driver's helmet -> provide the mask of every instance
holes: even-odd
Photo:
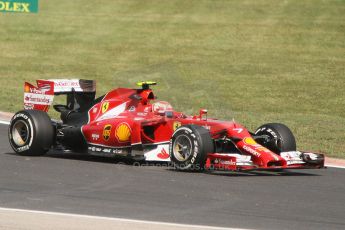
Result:
[[[152,104],[152,111],[156,114],[160,115],[164,115],[167,111],[173,111],[173,109],[171,105],[171,104],[165,101],[158,101]]]

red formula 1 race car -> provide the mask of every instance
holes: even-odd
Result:
[[[37,80],[37,87],[25,82],[24,93],[24,104],[25,110],[17,112],[12,118],[9,128],[9,141],[14,151],[21,155],[42,155],[51,149],[114,157],[121,156],[136,160],[157,161],[170,161],[178,170],[196,170],[211,169],[238,170],[320,168],[324,167],[324,155],[315,153],[296,151],[295,139],[289,128],[282,124],[276,123],[265,124],[252,133],[243,126],[233,121],[224,121],[207,118],[207,110],[201,109],[199,115],[189,116],[175,110],[168,102],[157,100],[150,86],[156,82],[138,82],[139,89],[119,88],[113,90],[95,100],[95,82],[90,80],[69,79],[57,79],[53,80]],[[61,114],[61,121],[52,121],[46,112],[52,104],[55,95],[67,95],[67,105],[54,105],[54,109]]]

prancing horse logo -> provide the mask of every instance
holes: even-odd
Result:
[[[104,102],[102,105],[102,113],[104,113],[108,110],[109,106],[109,102]]]

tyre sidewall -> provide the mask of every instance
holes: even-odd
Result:
[[[8,133],[9,139],[11,146],[15,152],[21,155],[32,156],[37,156],[45,154],[51,147],[53,143],[54,139],[54,129],[52,125],[51,121],[49,117],[45,112],[36,110],[24,110],[15,114],[12,119],[10,124]],[[15,142],[14,143],[12,130],[17,121],[22,121],[27,125],[28,129],[28,137],[26,142],[22,146],[18,146]]]
[[[203,151],[203,148],[201,138],[199,134],[190,126],[182,126],[176,130],[172,136],[171,140],[170,141],[169,149],[171,160],[174,165],[177,169],[191,171],[198,171],[203,170],[204,166],[205,158],[205,154],[201,151]],[[178,160],[175,156],[174,154],[173,147],[175,143],[176,138],[181,135],[184,135],[190,139],[192,147],[192,151],[190,155],[186,160],[182,161]]]
[[[286,126],[282,124],[278,123],[270,123],[261,126],[256,130],[255,135],[260,135],[264,134],[269,136],[277,142],[275,144],[271,142],[268,146],[264,146],[266,147],[274,152],[279,153],[286,151],[296,151],[296,147],[295,138],[292,133],[290,129]]]
[[[8,135],[9,135],[9,141],[11,146],[16,153],[21,154],[19,153],[24,153],[30,149],[32,149],[33,140],[34,140],[35,131],[34,126],[34,122],[31,116],[30,116],[25,112],[19,112],[15,114],[10,123]],[[13,139],[13,133],[12,135],[13,127],[18,121],[22,121],[23,122],[27,125],[28,129],[28,137],[25,143],[21,146],[17,145]]]

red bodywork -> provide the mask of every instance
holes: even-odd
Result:
[[[154,110],[155,103],[150,103],[154,98],[153,92],[149,89],[143,90],[120,88],[108,93],[101,102],[93,106],[88,112],[89,116],[88,124],[82,127],[82,131],[87,142],[92,145],[108,148],[131,148],[135,146],[167,144],[178,126],[192,124],[202,126],[208,129],[213,139],[229,138],[236,140],[235,145],[242,154],[250,155],[253,164],[249,165],[237,165],[236,161],[236,157],[222,153],[209,153],[206,163],[206,168],[214,169],[235,170],[267,169],[286,168],[300,168],[306,166],[303,164],[296,164],[288,165],[286,159],[264,147],[256,143],[252,136],[245,127],[233,121],[222,121],[215,119],[207,119],[205,110],[200,110],[200,115],[196,116],[187,116],[182,113],[174,111],[169,105],[166,112],[170,112],[170,117],[163,113],[161,114]],[[158,151],[156,155],[158,160],[165,160],[169,158],[168,149],[162,147],[162,151]],[[157,102],[163,104],[163,106],[169,104],[165,102]],[[150,129],[150,135],[144,130]],[[323,164],[315,166],[322,168]]]
[[[111,91],[104,96],[101,101],[93,105],[88,111],[88,122],[81,126],[81,131],[88,147],[88,152],[106,155],[141,156],[150,161],[169,161],[169,142],[175,130],[182,125],[195,125],[202,126],[209,130],[211,136],[215,143],[219,140],[226,140],[232,144],[236,152],[221,151],[208,153],[205,166],[209,169],[240,170],[267,169],[296,168],[324,168],[324,160],[308,164],[298,154],[302,152],[289,153],[284,155],[275,153],[255,141],[251,133],[243,126],[233,121],[224,121],[207,118],[207,110],[200,109],[200,114],[195,116],[188,116],[180,112],[174,111],[170,104],[162,101],[154,102],[155,97],[151,89],[143,87],[143,89],[118,88]],[[37,80],[38,88],[26,82],[24,101],[26,109],[35,109],[47,111],[52,102],[54,95],[73,91],[86,92],[95,92],[95,84],[91,82],[82,84],[77,80]],[[317,155],[323,158],[323,154]]]

